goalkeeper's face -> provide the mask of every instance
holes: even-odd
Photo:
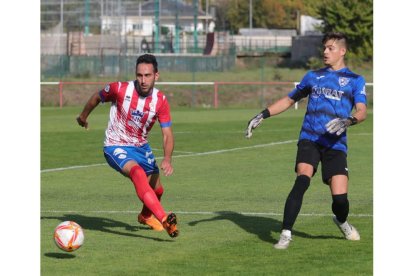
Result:
[[[334,67],[343,61],[346,52],[346,48],[344,44],[340,41],[333,39],[326,41],[324,45],[324,53],[323,58],[324,64],[330,66]]]
[[[147,95],[151,93],[154,86],[156,80],[158,80],[159,74],[157,71],[156,73],[152,64],[142,63],[141,63],[137,66],[136,71],[136,78],[140,95]]]

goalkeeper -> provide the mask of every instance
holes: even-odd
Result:
[[[360,236],[355,227],[348,223],[349,204],[348,197],[347,139],[346,132],[347,128],[365,120],[367,103],[365,89],[365,81],[363,77],[352,72],[346,67],[344,59],[347,49],[347,39],[343,33],[327,33],[322,40],[324,47],[323,60],[326,67],[318,70],[308,72],[297,86],[288,95],[274,103],[250,120],[246,132],[246,138],[251,138],[253,130],[259,126],[264,119],[278,114],[286,110],[302,98],[308,97],[307,109],[303,122],[299,137],[295,168],[297,176],[291,191],[286,200],[284,210],[282,228],[279,241],[273,246],[278,249],[286,249],[292,239],[292,228],[300,211],[304,195],[310,184],[311,179],[317,171],[319,162],[321,162],[323,182],[329,186],[332,198],[333,221],[339,228],[347,240],[359,240]]]

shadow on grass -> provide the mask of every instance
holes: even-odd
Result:
[[[135,237],[147,239],[151,239],[157,241],[168,242],[172,242],[172,240],[169,240],[151,237],[141,235],[131,232],[135,232],[140,230],[153,231],[152,229],[141,227],[135,226],[119,221],[102,217],[97,217],[87,216],[75,214],[65,214],[62,216],[42,216],[41,219],[50,219],[62,221],[74,221],[80,225],[84,229],[99,231],[107,233],[125,236],[131,237]],[[123,228],[128,232],[123,232],[113,229],[116,228]]]
[[[234,223],[247,232],[255,235],[263,241],[270,243],[275,243],[278,241],[272,237],[272,232],[279,233],[281,228],[282,222],[276,219],[271,218],[267,217],[253,216],[245,215],[240,213],[229,211],[218,211],[216,216],[211,218],[194,221],[187,223],[191,226],[195,226],[199,223],[210,222],[221,220],[226,220],[230,221]],[[293,235],[305,238],[314,239],[342,239],[341,237],[325,235],[311,235],[307,233],[299,231],[293,230]]]
[[[59,259],[71,259],[76,257],[75,255],[67,253],[45,253],[44,255],[47,257]]]

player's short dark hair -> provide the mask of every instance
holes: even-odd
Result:
[[[332,40],[337,40],[343,43],[346,49],[348,48],[348,44],[347,42],[348,38],[347,37],[344,33],[338,32],[330,32],[325,34],[322,40],[323,45],[324,44],[329,40],[334,39]]]
[[[158,71],[158,64],[156,59],[155,56],[154,56],[150,54],[145,54],[138,57],[136,63],[136,68],[139,64],[143,63],[148,64],[152,64],[154,68],[154,72],[157,73]]]

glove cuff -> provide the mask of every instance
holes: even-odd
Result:
[[[270,113],[268,109],[267,108],[265,109],[260,113],[263,115],[263,119],[267,119],[266,118],[270,117]]]
[[[356,119],[354,116],[350,116],[346,119],[349,119],[351,123],[351,125],[354,125],[358,123],[357,117]]]

